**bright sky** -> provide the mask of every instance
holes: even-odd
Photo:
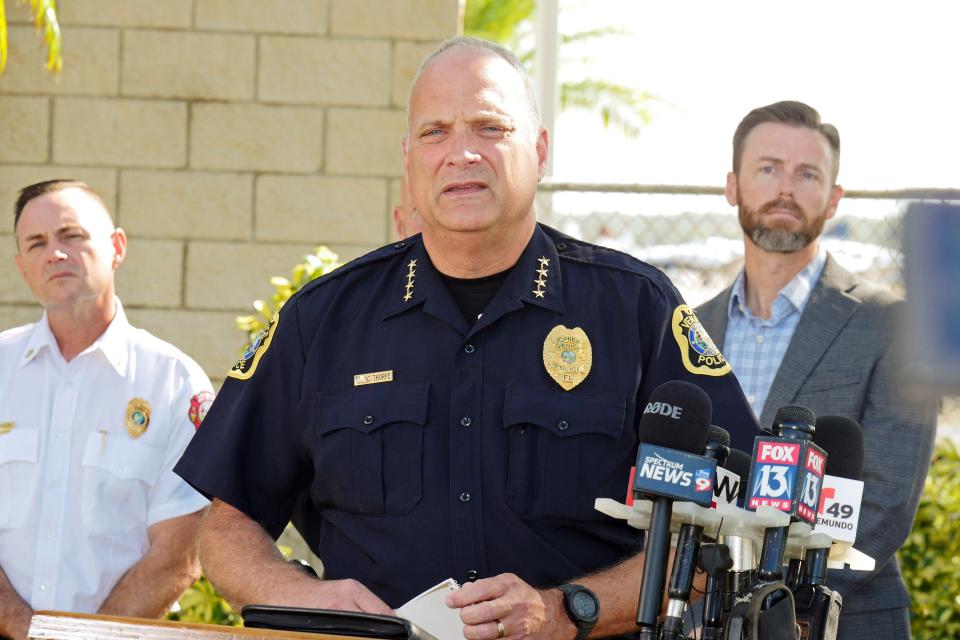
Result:
[[[842,145],[840,182],[848,189],[889,189],[905,187],[960,188],[960,3],[949,0],[874,1],[856,0],[809,0],[797,3],[751,0],[693,1],[588,0],[571,9],[561,0],[560,30],[563,34],[601,26],[619,26],[630,32],[624,36],[608,36],[588,49],[590,75],[651,92],[664,100],[653,106],[653,122],[634,140],[613,129],[603,130],[596,115],[580,112],[562,113],[553,134],[556,180],[721,185],[730,164],[732,134],[739,120],[752,108],[783,99],[797,99],[809,103],[840,130]],[[581,75],[578,51],[562,53],[561,78]]]

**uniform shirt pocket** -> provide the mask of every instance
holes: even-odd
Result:
[[[624,461],[632,456],[631,448],[635,446],[635,437],[630,430],[623,430],[631,400],[628,395],[562,392],[536,385],[518,383],[506,386],[503,421],[507,442],[507,473],[505,491],[506,502],[520,517],[592,520],[600,518],[593,506],[611,475],[624,466]]]
[[[29,505],[31,504],[38,473],[39,434],[37,430],[16,427],[7,433],[0,435],[0,528],[12,528],[20,526],[23,522]]]
[[[143,443],[110,434],[90,433],[87,438],[81,465],[83,482],[81,502],[84,521],[92,533],[120,533],[129,532],[146,526],[149,493],[159,476],[163,462],[163,451]]]
[[[347,512],[368,515],[392,515],[408,513],[422,498],[422,475],[423,429],[426,422],[429,394],[429,383],[391,382],[353,388],[343,392],[320,394],[316,433],[317,441],[313,495],[319,506],[330,505]]]

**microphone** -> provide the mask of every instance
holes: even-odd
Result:
[[[810,409],[797,405],[781,407],[774,418],[773,436],[761,435],[755,441],[746,508],[753,511],[762,506],[770,506],[789,515],[791,521],[805,523],[810,527],[815,524],[821,484],[827,458],[826,453],[812,441],[815,431],[815,415]],[[775,526],[765,528],[758,572],[760,582],[774,582],[782,579],[782,566],[790,526]]]
[[[734,530],[730,532],[730,528],[726,527],[728,533],[723,533],[717,541],[727,545],[733,564],[726,574],[723,590],[723,607],[724,617],[731,611],[736,601],[748,596],[753,588],[754,576],[758,558],[756,542],[752,536],[747,534],[746,530]],[[750,474],[751,456],[745,452],[735,449],[730,453],[725,467],[742,479],[733,484],[737,491],[732,506],[744,505],[748,487],[746,479]],[[742,510],[736,509],[734,513],[744,514]]]
[[[701,635],[702,640],[720,640],[723,635],[724,603],[724,580],[734,565],[730,547],[725,542],[715,544],[702,544],[698,561],[699,566],[707,575],[703,604],[702,628]],[[715,490],[715,504],[736,505],[740,487],[746,484],[740,480],[748,475],[750,463],[750,456],[744,452],[732,449],[721,467],[717,467],[718,478]],[[727,539],[737,536],[718,536]]]
[[[843,602],[842,595],[826,587],[826,579],[830,548],[814,548],[806,551],[802,575],[797,584],[792,587],[794,596],[796,617],[802,640],[835,640]],[[824,501],[837,497],[837,485],[846,482],[858,485],[856,508],[859,512],[859,498],[862,494],[863,444],[863,435],[861,427],[854,419],[838,416],[821,416],[816,422],[815,441],[828,453],[827,474],[824,479],[824,497],[821,501],[819,513],[823,514]],[[847,514],[851,517],[854,509],[851,504],[841,504],[842,498],[829,507],[837,505],[837,515]],[[831,531],[839,526],[831,523],[825,527],[820,526],[827,518],[819,517],[815,534],[825,528]],[[850,531],[841,527],[841,536]],[[850,538],[855,537],[855,527]]]
[[[712,501],[716,472],[716,461],[693,453],[704,451],[711,419],[712,405],[709,397],[698,387],[685,381],[669,381],[652,390],[639,424],[639,444],[633,490],[635,500],[649,498],[653,504],[646,547],[636,622],[640,629],[639,637],[648,640],[656,640],[658,616],[663,595],[670,544],[670,525],[674,500],[689,501],[708,508]]]
[[[683,626],[683,615],[688,605],[704,531],[703,524],[684,523],[680,526],[672,570],[668,586],[668,604],[661,635],[661,640],[679,640],[684,637]],[[721,465],[725,462],[730,450],[730,436],[727,431],[719,427],[711,425],[708,430],[707,439],[703,455]]]

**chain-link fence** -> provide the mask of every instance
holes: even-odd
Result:
[[[692,307],[709,299],[731,283],[742,267],[743,241],[736,210],[727,203],[721,188],[661,185],[592,185],[553,182],[542,184],[538,202],[539,218],[545,223],[569,235],[629,253],[659,268],[667,273]],[[919,199],[960,200],[960,190],[847,191],[834,218],[825,225],[823,244],[844,267],[903,296],[904,289],[901,235],[903,216],[909,204]],[[960,397],[944,398],[940,421],[941,431],[960,437]]]

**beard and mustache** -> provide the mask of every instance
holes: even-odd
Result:
[[[827,218],[827,208],[818,216],[808,218],[803,210],[794,200],[781,198],[763,204],[759,209],[754,210],[741,203],[738,208],[740,224],[745,234],[760,248],[770,252],[789,253],[803,249],[820,236]],[[775,209],[789,210],[797,214],[800,228],[795,230],[789,228],[789,221],[769,222],[765,220],[766,213]]]

